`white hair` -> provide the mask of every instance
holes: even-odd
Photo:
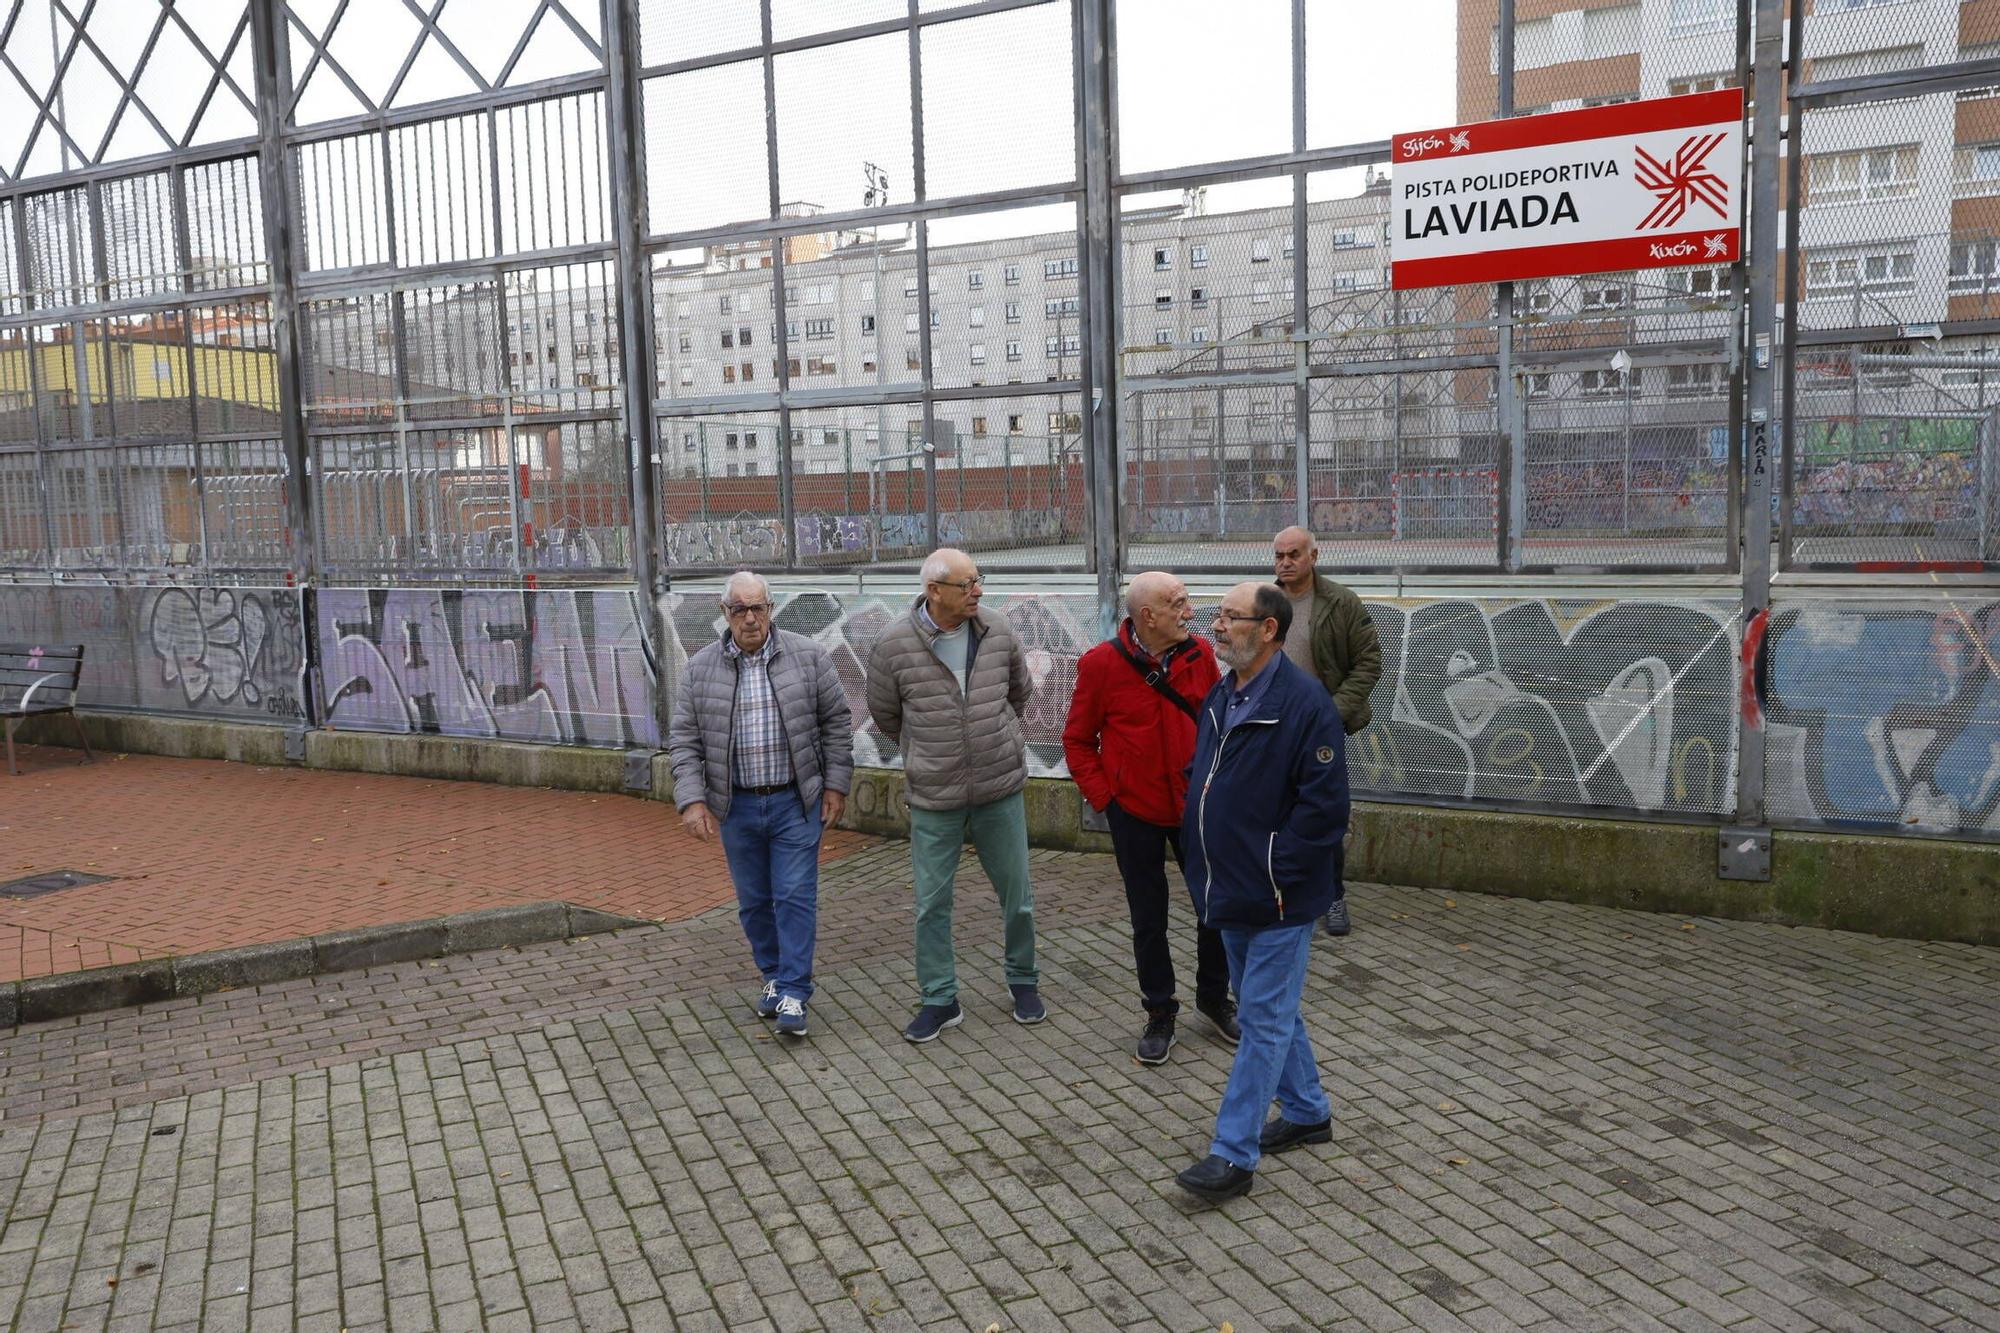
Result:
[[[955,548],[940,548],[927,556],[920,569],[920,579],[926,584],[948,580],[951,572],[951,561],[953,556],[969,559],[964,552]]]
[[[767,602],[771,600],[769,584],[762,576],[751,570],[743,569],[732,574],[726,582],[719,598],[719,603],[726,604],[731,590],[743,581],[754,582],[760,590],[761,599]]]

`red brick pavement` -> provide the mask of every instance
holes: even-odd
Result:
[[[0,981],[47,975],[112,963],[303,936],[341,928],[427,918],[484,907],[552,899],[648,919],[680,920],[713,908],[732,896],[720,845],[689,839],[669,805],[622,796],[132,755],[102,755],[97,765],[78,765],[74,751],[23,747],[21,777],[0,773],[0,881],[65,868],[115,878],[29,900],[0,899]],[[826,839],[822,862],[835,861],[877,840],[837,829]]]

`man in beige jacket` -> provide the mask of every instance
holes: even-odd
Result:
[[[931,554],[922,565],[923,595],[877,640],[868,663],[868,710],[881,733],[901,748],[911,820],[911,844],[916,907],[916,967],[922,1006],[903,1034],[910,1042],[927,1042],[961,1021],[952,937],[955,874],[968,834],[999,897],[1004,927],[1006,973],[1017,1023],[1039,1023],[1047,1016],[1038,988],[1024,798],[1028,767],[1020,720],[1032,688],[1022,648],[1004,618],[980,607],[984,581],[970,556],[948,547]]]

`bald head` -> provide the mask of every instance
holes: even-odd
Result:
[[[1290,596],[1303,596],[1314,583],[1318,551],[1315,540],[1309,531],[1299,526],[1289,526],[1273,537],[1273,563],[1276,582]]]
[[[1156,655],[1189,637],[1190,606],[1185,586],[1181,580],[1163,571],[1146,571],[1134,576],[1128,588],[1126,605],[1141,646]]]

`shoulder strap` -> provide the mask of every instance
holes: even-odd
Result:
[[[1172,688],[1167,678],[1167,666],[1164,662],[1150,670],[1123,642],[1121,637],[1114,635],[1110,641],[1119,654],[1140,674],[1146,684],[1171,702],[1192,720],[1198,717],[1198,707]]]

